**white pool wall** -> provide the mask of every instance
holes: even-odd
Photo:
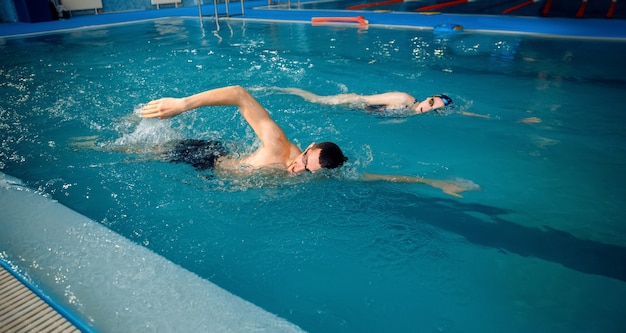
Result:
[[[101,225],[47,197],[25,187],[19,180],[0,172],[0,256],[35,284],[46,294],[100,332],[302,332],[299,327],[262,309],[255,305],[232,294],[157,254],[132,242]]]

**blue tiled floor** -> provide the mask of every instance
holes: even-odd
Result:
[[[594,19],[552,18],[491,15],[441,14],[430,15],[408,12],[389,12],[322,10],[266,9],[267,1],[246,1],[245,15],[241,16],[241,6],[239,2],[230,3],[229,11],[232,17],[238,19],[292,21],[310,22],[312,17],[340,17],[362,15],[373,25],[386,25],[431,28],[440,24],[459,24],[469,31],[482,31],[516,33],[527,33],[551,36],[618,39],[626,41],[626,20],[612,19]],[[163,17],[181,16],[198,17],[198,9],[196,6],[140,11],[125,12],[78,16],[65,20],[35,23],[0,23],[0,36],[9,36],[42,33],[61,30],[158,18]],[[211,19],[214,13],[214,6],[205,4],[202,10],[206,19]],[[225,13],[225,7],[222,3],[218,8],[221,16]]]

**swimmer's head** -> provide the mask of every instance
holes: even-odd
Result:
[[[323,142],[318,144],[312,143],[300,154],[291,162],[287,168],[288,172],[295,173],[307,172],[312,173],[323,168],[332,169],[342,166],[347,159],[339,147],[335,144],[331,142]]]
[[[343,165],[348,159],[343,153],[339,146],[334,143],[330,142],[323,142],[315,145],[315,147],[322,149],[319,156],[319,162],[322,168],[332,169],[337,168]]]
[[[449,96],[442,94],[434,95],[419,103],[413,109],[418,113],[423,113],[434,110],[450,107],[454,104],[453,100]]]

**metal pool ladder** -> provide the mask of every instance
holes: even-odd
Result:
[[[229,17],[230,17],[229,12],[229,4],[230,0],[225,0],[225,4],[226,16]],[[243,17],[245,14],[244,4],[244,0],[240,0],[241,6],[241,13]],[[214,0],[214,4],[217,9],[217,4],[218,0]]]
[[[52,307],[9,272],[4,267],[0,265],[0,332],[39,332],[43,333],[48,332],[82,332]]]
[[[202,20],[203,16],[202,11],[202,0],[198,0],[197,5],[198,3],[198,12],[201,28],[203,25]],[[216,21],[217,21],[219,16],[217,6],[218,8],[218,0],[214,0],[214,8]],[[224,0],[225,4],[226,16],[230,18],[229,11],[229,4],[230,0]],[[241,13],[243,17],[245,15],[244,0],[240,0],[241,6]]]

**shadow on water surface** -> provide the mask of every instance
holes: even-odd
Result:
[[[526,257],[533,257],[557,263],[580,272],[605,276],[626,282],[626,247],[602,243],[578,238],[569,233],[546,226],[542,228],[524,226],[505,220],[501,216],[512,211],[491,206],[463,202],[449,199],[421,197],[410,193],[386,193],[382,190],[375,195],[394,197],[390,206],[377,208],[393,211],[408,220],[416,220],[459,235],[474,244],[499,249],[504,252],[514,253]],[[476,217],[476,213],[490,217],[483,219]]]

